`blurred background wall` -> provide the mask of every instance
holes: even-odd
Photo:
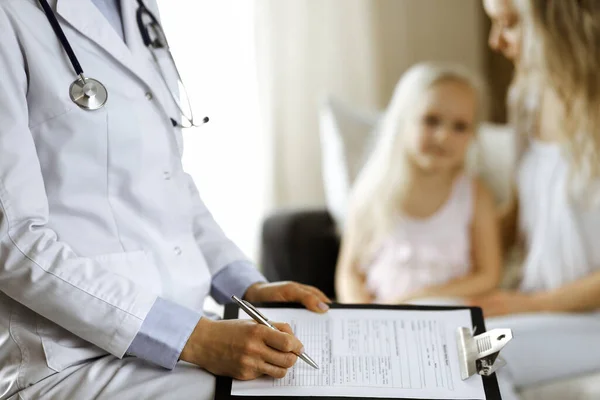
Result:
[[[491,120],[501,121],[505,118],[504,97],[511,73],[510,66],[487,49],[488,22],[479,0],[196,0],[158,0],[164,25],[177,61],[192,98],[196,115],[210,115],[212,121],[204,127],[186,132],[184,165],[195,179],[205,201],[227,233],[254,257],[257,252],[257,239],[262,219],[273,210],[281,208],[323,206],[324,200],[318,121],[318,107],[323,96],[329,94],[364,110],[380,110],[385,107],[398,79],[407,68],[419,61],[446,61],[460,63],[488,79],[492,100]]]
[[[316,106],[324,93],[332,94],[356,106],[380,110],[385,107],[401,74],[414,63],[425,60],[458,62],[479,73],[485,73],[486,51],[486,33],[480,0],[259,0],[257,4],[259,81],[261,86],[269,88],[263,92],[263,109],[273,141],[273,204],[280,206],[313,206],[323,204],[324,198],[321,176]]]

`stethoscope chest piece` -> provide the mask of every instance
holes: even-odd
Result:
[[[100,82],[91,78],[87,78],[82,75],[80,75],[71,85],[69,89],[70,97],[73,102],[81,108],[87,110],[96,110],[102,108],[107,101],[108,95],[106,87]]]

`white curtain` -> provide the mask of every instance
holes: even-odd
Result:
[[[321,183],[319,141],[317,129],[317,107],[321,96],[331,93],[366,107],[374,107],[377,99],[376,49],[373,40],[374,27],[371,0],[257,0],[258,59],[260,88],[263,115],[271,142],[272,184],[270,195],[274,206],[281,207],[296,205],[320,205],[323,201],[323,192]]]
[[[414,62],[430,60],[459,62],[478,72],[482,72],[484,41],[481,0],[256,0],[259,79],[262,109],[268,136],[271,142],[269,149],[273,173],[269,178],[271,205],[278,207],[303,206],[320,206],[325,204],[321,173],[317,110],[320,97],[324,94],[331,94],[356,106],[368,109],[381,108],[385,106],[400,75]]]

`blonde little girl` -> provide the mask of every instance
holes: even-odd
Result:
[[[498,284],[501,270],[500,242],[493,198],[488,190],[478,181],[465,173],[466,152],[474,138],[482,111],[482,93],[478,80],[458,67],[426,63],[414,66],[402,78],[398,84],[388,110],[383,119],[377,144],[354,187],[336,275],[336,288],[338,299],[343,302],[371,302],[394,303],[428,297],[467,297],[488,292]]]

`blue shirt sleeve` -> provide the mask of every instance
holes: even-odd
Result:
[[[231,296],[235,295],[241,299],[249,287],[254,284],[260,282],[267,282],[266,278],[262,275],[252,263],[248,261],[237,261],[230,264],[213,276],[211,288],[211,296],[220,304],[225,304],[231,302]]]
[[[162,298],[157,299],[147,315],[140,329],[128,349],[127,354],[140,358],[168,369],[173,369],[178,361],[181,353],[190,336],[203,314]],[[264,277],[249,261],[237,261],[220,270],[212,279],[211,296],[221,304],[229,302],[232,294],[242,298],[248,287],[257,282],[267,282]]]
[[[128,349],[127,354],[132,355],[168,369],[174,368],[186,343],[202,315],[202,314],[173,302],[158,297],[146,317],[141,327]]]

